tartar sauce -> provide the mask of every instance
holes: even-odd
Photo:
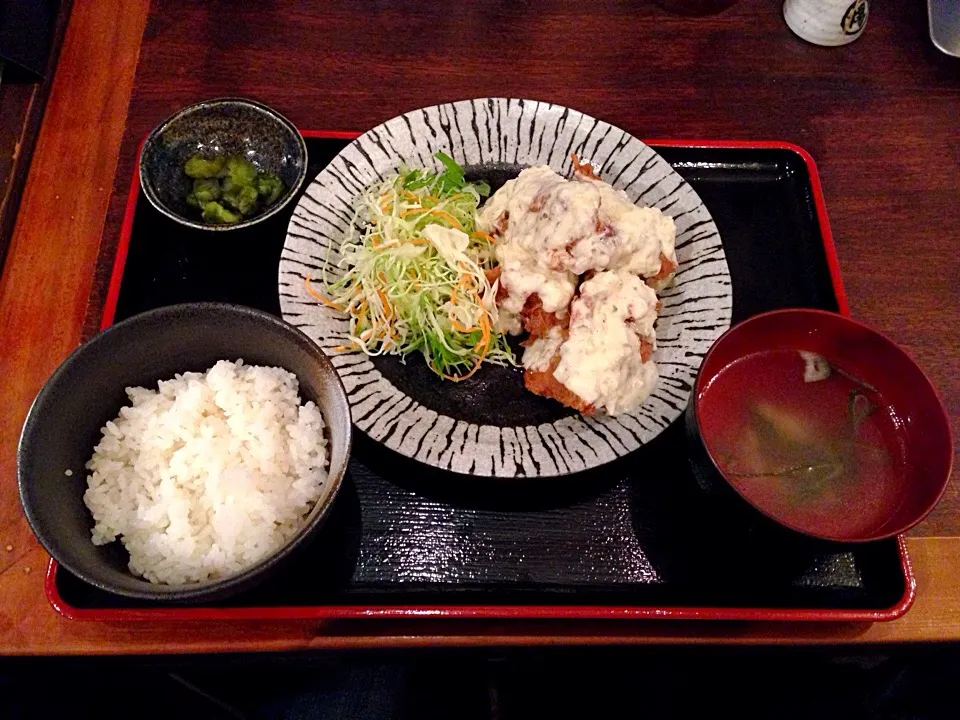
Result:
[[[525,369],[536,371],[543,371],[547,369],[559,351],[567,336],[566,331],[560,327],[552,327],[546,336],[536,338],[525,348],[522,359],[522,363]]]
[[[590,270],[627,270],[643,277],[652,277],[661,270],[661,254],[676,265],[674,220],[657,209],[633,205],[625,194],[602,181],[579,176],[567,181],[546,165],[524,169],[518,177],[507,182],[480,210],[478,221],[484,231],[498,236],[497,258],[503,267],[502,281],[506,290],[521,297],[514,301],[519,311],[529,293],[538,292],[547,311],[557,311],[554,305],[569,301],[573,294],[569,274],[581,275]],[[536,277],[520,277],[526,273]]]
[[[642,337],[655,346],[656,293],[638,277],[627,271],[600,272],[580,286],[580,293],[571,306],[568,339],[560,346],[560,361],[553,373],[557,380],[588,403],[613,415],[629,410],[643,402],[650,393],[657,378],[657,368],[653,361],[642,362],[640,341]]]
[[[634,205],[623,192],[602,181],[579,174],[569,181],[545,165],[527,168],[497,191],[479,211],[478,227],[497,238],[496,255],[501,269],[499,280],[506,295],[498,296],[500,311],[498,328],[515,334],[523,331],[518,317],[531,295],[538,295],[544,312],[555,313],[562,327],[552,327],[546,336],[531,338],[522,362],[526,370],[543,371],[555,364],[554,378],[589,404],[612,415],[634,408],[649,395],[658,375],[655,363],[643,360],[654,345],[657,296],[642,278],[658,279],[665,258],[676,267],[675,222],[658,209]],[[580,276],[595,273],[579,286]]]

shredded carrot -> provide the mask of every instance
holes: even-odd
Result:
[[[365,299],[354,309],[352,310],[353,300],[347,308],[347,312],[351,312],[356,317],[362,316],[365,312],[367,308],[367,302]]]
[[[308,272],[305,278],[305,284],[307,292],[312,296],[319,300],[326,305],[341,312],[345,312],[344,308],[329,300],[313,289],[310,284],[312,272]]]
[[[383,306],[384,312],[387,316],[388,320],[392,319],[394,316],[394,308],[389,302],[385,294],[377,287],[377,292]],[[384,277],[384,283],[386,280]]]
[[[479,357],[472,368],[464,375],[457,376],[453,376],[442,373],[440,373],[443,378],[456,382],[464,380],[476,373],[483,361],[485,354],[484,352],[484,356]]]
[[[474,348],[475,352],[483,345],[483,349],[480,355],[480,360],[484,359],[488,351],[491,338],[489,324],[487,323],[481,322],[481,329],[483,334],[480,340]]]
[[[451,323],[454,328],[460,332],[466,333],[473,332],[476,328],[472,326],[468,327],[461,325],[456,319],[451,311],[450,316]]]
[[[459,382],[468,378],[475,374],[482,362],[482,358],[477,360],[474,366],[466,374],[458,376],[446,375],[448,374],[438,372],[443,378],[455,382]],[[436,367],[434,367],[435,371]]]
[[[484,358],[489,350],[491,339],[491,329],[488,314],[485,312],[481,314],[480,320],[482,335],[480,340],[473,350],[477,351],[483,345],[483,349],[480,355],[480,361]],[[482,306],[479,296],[475,292],[474,297],[477,304]]]
[[[482,345],[483,349],[472,368],[465,374],[458,376],[453,376],[442,373],[440,373],[443,378],[456,382],[464,380],[476,373],[488,353],[491,338],[489,320],[486,313],[481,315],[481,327],[483,334],[480,341],[474,348],[476,352]]]
[[[490,235],[486,233],[479,231],[475,231],[470,234],[471,238],[472,237],[483,239],[485,239],[494,244],[496,244],[496,240]]]
[[[344,352],[353,350],[355,347],[340,345],[338,346],[334,346],[331,350],[338,352]],[[361,345],[356,338],[350,338],[350,343],[354,346],[358,347]]]
[[[462,231],[463,229],[459,222],[451,215],[445,211],[437,208],[421,208],[412,209],[406,210],[400,213],[400,217],[405,217],[412,214],[419,213],[426,213],[436,215],[445,219],[457,229]]]
[[[447,313],[453,327],[457,330],[465,333],[472,332],[477,328],[463,326],[454,316],[453,310],[452,309]],[[449,303],[456,304],[457,298],[457,287],[454,287],[451,291]]]

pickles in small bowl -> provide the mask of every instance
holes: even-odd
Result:
[[[233,224],[255,216],[273,205],[283,194],[286,188],[281,178],[272,171],[259,169],[242,155],[217,155],[206,157],[196,154],[187,159],[184,165],[184,172],[192,181],[192,186],[185,199],[188,205],[198,210],[203,221],[212,224]]]
[[[202,102],[179,111],[156,127],[145,140],[140,155],[139,175],[144,194],[158,211],[179,223],[193,228],[220,231],[249,227],[275,214],[294,197],[305,179],[307,162],[306,146],[301,135],[286,118],[263,104],[243,99],[227,98]]]

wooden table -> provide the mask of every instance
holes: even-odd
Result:
[[[279,109],[301,127],[362,130],[408,109],[443,101],[492,95],[537,98],[576,107],[642,137],[781,139],[803,144],[818,161],[854,316],[887,332],[917,359],[940,389],[955,425],[960,411],[960,250],[960,63],[936,52],[928,40],[924,3],[876,3],[862,39],[842,49],[815,48],[792,36],[781,19],[778,0],[744,0],[718,17],[692,19],[673,16],[646,2],[394,2],[278,0],[270,3],[164,2],[149,8],[147,0],[102,0],[75,4],[0,287],[0,395],[5,403],[0,425],[0,651],[7,653],[139,653],[336,647],[670,642],[823,643],[960,640],[960,487],[956,474],[940,506],[908,539],[920,589],[914,609],[897,622],[871,625],[640,623],[456,623],[418,622],[167,624],[102,625],[65,621],[54,614],[42,595],[42,574],[47,561],[21,514],[15,484],[15,443],[29,404],[48,374],[97,324],[138,142],[153,125],[178,108],[203,98],[232,94],[255,97]]]

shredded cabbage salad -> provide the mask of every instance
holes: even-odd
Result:
[[[435,155],[445,168],[442,172],[401,168],[399,173],[369,188],[362,197],[349,233],[339,250],[342,276],[332,282],[327,279],[328,266],[324,268],[325,297],[311,286],[311,276],[306,276],[307,291],[327,305],[350,316],[349,343],[336,351],[360,350],[368,355],[404,355],[421,350],[430,368],[443,377],[457,382],[473,375],[482,363],[517,364],[502,334],[497,332],[496,281],[492,286],[484,272],[495,267],[494,238],[476,229],[477,207],[491,190],[486,182],[466,182],[462,168],[442,151]]]

